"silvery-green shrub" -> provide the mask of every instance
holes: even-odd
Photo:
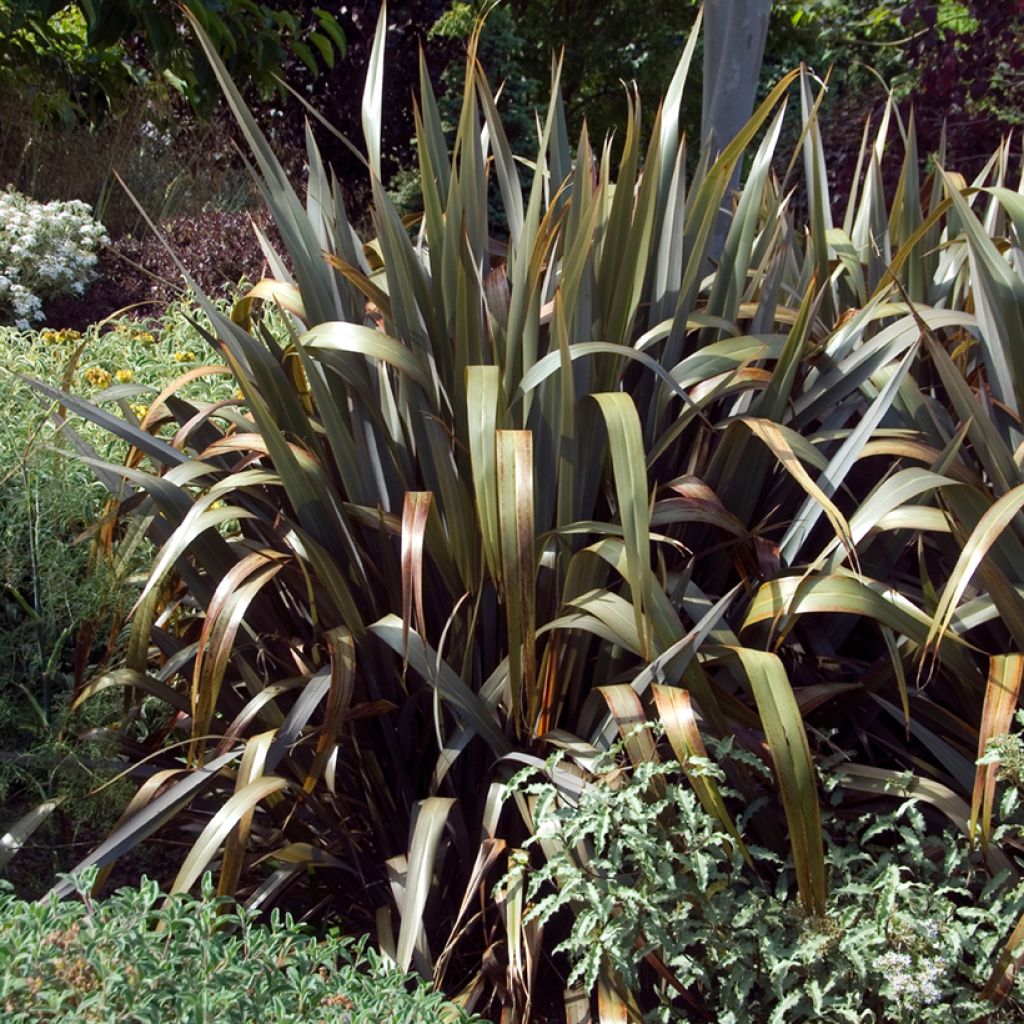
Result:
[[[417,978],[395,970],[362,940],[356,941],[335,935],[319,941],[306,927],[275,911],[268,923],[258,923],[254,914],[214,896],[208,875],[201,900],[179,895],[166,901],[155,882],[144,880],[138,889],[126,888],[101,901],[88,897],[89,879],[80,880],[80,899],[61,901],[54,897],[35,903],[22,901],[0,883],[0,1018],[7,1024],[259,1024],[423,1024],[441,1022],[472,1024],[472,1020]]]
[[[904,801],[887,813],[860,814],[837,803],[824,816],[830,884],[829,908],[823,920],[807,918],[798,900],[792,866],[768,851],[749,845],[756,871],[752,871],[717,820],[706,814],[675,761],[599,773],[574,801],[548,777],[528,769],[511,779],[509,790],[532,798],[536,828],[526,848],[544,846],[514,870],[525,872],[530,919],[549,923],[562,911],[570,922],[568,935],[557,949],[569,959],[569,983],[594,989],[599,973],[617,974],[634,993],[651,994],[651,976],[642,977],[643,958],[653,951],[717,1024],[800,1024],[804,1022],[875,1024],[947,1024],[1020,1019],[1013,998],[998,1012],[978,995],[999,950],[1024,906],[1024,884],[988,875],[971,859],[965,839],[951,829],[937,829],[915,801]],[[666,984],[645,1005],[651,1023],[689,1021],[685,1002]],[[724,774],[710,762],[703,767],[724,783]],[[750,806],[737,822],[742,830],[754,809]]]

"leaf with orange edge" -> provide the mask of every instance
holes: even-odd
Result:
[[[101,692],[115,686],[130,687],[145,692],[162,700],[175,709],[187,714],[191,712],[191,705],[186,697],[156,677],[133,668],[124,667],[103,673],[90,680],[75,697],[71,707],[73,711],[87,700]]]
[[[199,641],[192,682],[193,741],[189,753],[190,762],[202,757],[200,739],[207,733],[216,710],[222,682],[232,655],[236,638],[250,605],[260,592],[283,568],[285,558],[276,552],[257,551],[248,555],[236,564],[219,583],[208,608]]]
[[[638,695],[629,683],[598,687],[599,692],[605,701],[631,762],[635,766],[645,763],[659,761],[650,728],[646,728],[648,720]]]
[[[245,295],[234,304],[231,313],[231,319],[247,331],[251,331],[251,311],[254,301],[258,299],[270,302],[306,322],[306,313],[300,290],[296,285],[271,278],[264,278],[256,283]]]
[[[1018,485],[1002,496],[985,511],[961,550],[960,556],[947,581],[928,634],[924,649],[926,655],[946,635],[955,612],[957,604],[989,550],[997,541],[1001,533],[1005,530],[1024,507],[1024,485]]]
[[[741,420],[751,432],[763,442],[806,493],[825,513],[836,535],[849,553],[855,550],[848,522],[839,509],[805,469],[789,439],[779,425],[768,420],[750,417]]]
[[[726,806],[716,782],[706,774],[693,770],[691,758],[708,759],[708,754],[696,722],[696,718],[688,691],[674,686],[656,685],[651,688],[660,721],[674,753],[694,791],[707,813],[719,821],[732,838],[746,861],[753,868],[753,861]]]
[[[978,733],[977,755],[979,760],[984,756],[991,740],[1009,731],[1018,702],[1024,670],[1024,654],[1015,653],[991,657],[981,721]],[[979,822],[982,849],[987,851],[991,837],[992,813],[997,779],[998,763],[977,764],[971,806],[969,833],[972,842],[976,839]]]
[[[423,601],[423,566],[424,538],[427,521],[433,501],[433,494],[429,492],[406,492],[403,505],[401,555],[403,645],[403,666],[407,665],[408,655],[408,638],[414,610],[416,619],[416,630],[426,642],[426,624]]]
[[[234,895],[242,869],[254,813],[254,805],[241,814],[225,840],[217,891],[219,896]],[[267,755],[274,735],[272,730],[251,737],[247,740],[235,781],[235,794],[241,792],[246,786],[262,777]]]
[[[616,984],[607,975],[606,970],[602,970],[598,977],[597,989],[598,1015],[598,1024],[628,1024],[630,1018],[627,1003]]]
[[[162,826],[178,813],[200,793],[219,779],[221,770],[242,753],[240,748],[229,751],[200,768],[183,773],[185,777],[157,795],[158,783],[162,783],[182,771],[174,770],[163,774],[163,778],[146,780],[144,798],[133,801],[108,837],[74,867],[73,874],[92,866],[103,868],[111,864]],[[75,891],[73,882],[68,875],[50,890],[58,897],[64,897]]]
[[[1017,967],[1021,958],[1018,948],[1024,941],[1024,914],[1022,914],[1016,924],[1014,929],[1000,953],[982,991],[982,997],[998,1004],[1008,996],[1013,987]]]
[[[287,788],[289,784],[285,779],[274,776],[260,776],[237,791],[217,810],[191,848],[169,890],[169,895],[188,891],[199,878],[233,830],[251,814],[256,805],[270,796]]]
[[[325,633],[324,639],[328,647],[330,658],[329,686],[326,709],[313,763],[303,784],[305,793],[312,793],[317,780],[324,771],[336,748],[337,739],[345,720],[355,716],[349,712],[355,688],[356,650],[352,633],[346,627],[338,627]]]

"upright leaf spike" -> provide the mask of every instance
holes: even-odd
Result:
[[[382,1],[365,83],[362,104],[362,124],[368,152],[371,172],[378,181],[382,180],[381,165],[381,148],[383,105],[383,80],[385,39],[387,31],[387,0]]]

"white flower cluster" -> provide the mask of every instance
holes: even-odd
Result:
[[[42,318],[42,303],[44,299],[67,293],[82,294],[92,275],[98,247],[107,241],[105,228],[91,216],[91,207],[80,201],[39,203],[9,188],[0,193],[0,323],[12,323],[20,329],[28,329],[32,322]]]
[[[899,1005],[901,1009],[911,1011],[936,1004],[942,997],[942,981],[948,970],[949,963],[940,956],[921,954],[915,956],[905,951],[890,950],[875,959],[874,968],[882,974],[887,995]]]

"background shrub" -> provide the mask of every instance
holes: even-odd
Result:
[[[31,322],[42,319],[42,300],[70,292],[81,296],[91,279],[98,247],[106,241],[106,232],[102,225],[92,218],[90,209],[80,201],[38,203],[10,188],[0,194],[0,322],[14,323],[20,329],[27,329]]]

